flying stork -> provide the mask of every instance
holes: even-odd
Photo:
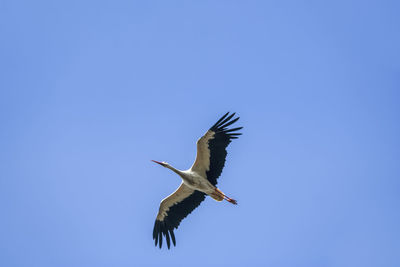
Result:
[[[161,249],[164,235],[169,250],[171,241],[176,247],[176,241],[174,233],[174,228],[178,228],[181,221],[196,208],[197,208],[204,199],[208,195],[217,201],[225,200],[236,205],[237,201],[228,197],[216,187],[217,179],[220,175],[224,166],[225,160],[227,155],[226,148],[232,139],[236,139],[241,133],[236,132],[243,127],[231,128],[226,128],[237,121],[239,117],[232,119],[236,113],[229,115],[229,111],[219,119],[197,142],[197,153],[195,161],[190,169],[183,171],[176,169],[165,162],[152,161],[162,166],[171,170],[177,174],[182,178],[182,182],[176,191],[161,201],[158,214],[155,223],[153,231],[153,237],[156,247],[158,243]]]

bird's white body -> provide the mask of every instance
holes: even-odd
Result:
[[[178,174],[182,179],[184,184],[191,189],[200,191],[208,195],[212,193],[215,189],[216,187],[211,184],[207,179],[207,178],[192,170],[193,169],[188,169],[190,170],[176,172],[178,173]]]

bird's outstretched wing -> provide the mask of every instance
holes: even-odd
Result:
[[[165,238],[167,243],[168,249],[170,248],[171,240],[172,238],[172,242],[176,247],[176,241],[174,233],[174,228],[178,228],[181,221],[197,207],[199,206],[201,202],[205,199],[205,194],[197,190],[193,190],[188,187],[182,182],[178,189],[173,193],[166,198],[162,200],[157,217],[155,223],[153,231],[153,238],[155,241],[155,245],[159,244],[160,249],[162,246],[163,234]]]
[[[239,127],[230,129],[226,128],[236,122],[239,118],[232,119],[236,113],[229,115],[229,111],[217,121],[197,142],[197,152],[196,159],[191,169],[201,174],[206,176],[210,183],[217,185],[217,179],[222,172],[225,162],[227,154],[226,148],[232,140],[237,138],[241,133],[236,132],[244,127]]]

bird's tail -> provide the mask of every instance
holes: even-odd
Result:
[[[217,201],[221,201],[225,199],[226,200],[231,203],[235,205],[237,204],[237,201],[228,197],[221,191],[217,188],[215,188],[214,192],[209,195],[213,198],[213,199]]]

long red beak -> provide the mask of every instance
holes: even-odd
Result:
[[[153,160],[150,160],[158,164],[163,165],[161,162]]]

